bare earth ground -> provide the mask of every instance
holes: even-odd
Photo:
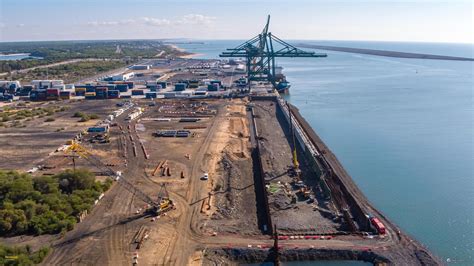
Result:
[[[244,103],[239,100],[235,102],[210,102],[210,108],[218,109],[217,118],[209,117],[195,123],[179,123],[176,118],[169,122],[152,121],[143,119],[130,123],[131,130],[127,129],[129,124],[122,119],[117,120],[120,127],[112,127],[110,148],[119,150],[105,156],[100,150],[107,150],[106,146],[96,146],[95,153],[105,158],[113,156],[127,161],[127,168],[120,166],[115,167],[124,171],[124,176],[143,191],[153,197],[157,196],[161,184],[165,183],[170,196],[176,202],[176,209],[153,221],[151,217],[143,217],[142,212],[136,213],[144,204],[120,186],[115,184],[84,221],[63,238],[54,242],[54,252],[45,260],[44,265],[84,264],[89,265],[125,265],[130,264],[134,253],[139,252],[139,262],[148,265],[183,265],[194,252],[197,239],[195,234],[211,237],[215,234],[258,234],[252,171],[248,140],[248,129]],[[199,129],[191,129],[195,136],[186,138],[159,138],[151,135],[158,129],[181,129],[188,125],[204,127]],[[141,227],[147,228],[149,236],[139,250],[131,242],[134,235]],[[157,164],[166,160],[171,176],[162,176],[159,170],[153,174]],[[131,148],[134,141],[138,147],[140,140],[150,155],[150,159],[146,160],[140,148],[135,156]],[[144,117],[163,117],[167,116],[158,112],[157,107],[147,107]],[[209,181],[199,180],[204,172],[208,172],[210,177]],[[122,142],[126,142],[126,148],[117,148],[123,146]],[[183,171],[184,178],[180,178]]]
[[[6,169],[27,170],[37,165],[50,153],[54,151],[60,146],[65,144],[67,140],[71,140],[77,133],[105,118],[109,114],[116,109],[114,101],[79,101],[77,102],[36,103],[32,106],[48,107],[53,106],[67,106],[71,108],[66,111],[56,113],[51,117],[56,120],[52,122],[45,122],[46,117],[40,118],[35,118],[30,121],[24,121],[21,123],[27,126],[18,128],[14,127],[5,128],[0,126],[0,145],[1,149],[0,156],[0,169]],[[72,117],[75,112],[84,112],[99,115],[99,120],[92,120],[85,122],[78,122],[79,118]],[[64,129],[58,132],[57,129]]]
[[[314,233],[324,234],[337,232],[341,226],[340,221],[335,215],[334,211],[329,203],[325,201],[321,194],[317,185],[313,180],[312,187],[316,199],[316,203],[308,203],[305,199],[298,198],[296,203],[291,203],[291,194],[295,193],[296,189],[292,187],[291,183],[292,179],[288,174],[288,168],[293,164],[291,150],[292,144],[287,136],[289,129],[287,124],[284,124],[275,117],[276,111],[276,105],[271,101],[266,102],[262,101],[255,104],[255,113],[258,133],[261,137],[259,141],[261,149],[265,180],[270,184],[271,190],[268,197],[271,215],[274,224],[277,225],[281,233],[305,233],[309,234]],[[302,178],[309,184],[311,180],[316,179],[315,173],[306,168],[302,155],[299,159],[303,175]]]

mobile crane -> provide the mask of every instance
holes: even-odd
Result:
[[[72,155],[74,168],[75,171],[75,160],[76,154],[80,157],[86,160],[100,170],[103,174],[116,181],[120,185],[149,205],[150,207],[147,211],[152,214],[159,215],[170,210],[175,208],[173,201],[169,197],[165,185],[162,185],[159,193],[158,194],[158,201],[153,200],[153,199],[137,188],[124,177],[120,171],[116,172],[108,166],[101,162],[102,161],[91,153],[85,148],[76,141],[73,141],[69,147],[65,149],[65,152],[73,152],[73,157]]]

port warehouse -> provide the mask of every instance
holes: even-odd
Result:
[[[107,99],[130,98],[134,96],[138,98],[167,98],[216,96],[225,94],[226,89],[220,80],[181,80],[173,84],[163,81],[148,81],[138,89],[134,82],[125,80],[119,81],[113,80],[105,82],[82,84],[64,84],[62,80],[33,80],[30,85],[21,86],[20,81],[0,81],[0,100],[23,100],[38,101],[55,100],[64,99],[62,100],[72,99],[76,97],[88,99]]]

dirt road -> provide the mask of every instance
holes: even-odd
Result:
[[[25,73],[36,69],[48,68],[63,65],[69,64],[86,61],[102,61],[105,59],[90,58],[87,58],[83,59],[73,59],[45,65],[42,65],[34,67],[18,70],[12,71],[12,75],[13,74]],[[0,73],[0,76],[5,76],[9,74],[8,72],[2,72],[4,73]]]

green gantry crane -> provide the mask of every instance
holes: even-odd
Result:
[[[247,76],[249,88],[251,81],[267,81],[272,83],[275,89],[279,90],[278,85],[282,81],[282,77],[277,77],[276,72],[275,57],[327,57],[327,54],[303,51],[284,41],[274,35],[269,31],[270,15],[268,15],[267,22],[262,32],[258,35],[240,45],[235,48],[229,49],[218,56],[223,57],[233,57],[246,58]]]

